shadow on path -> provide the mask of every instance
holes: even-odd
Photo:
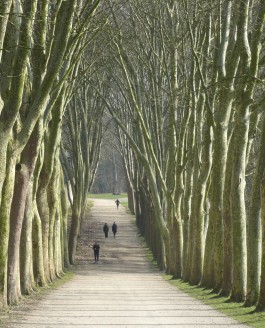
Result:
[[[151,265],[146,258],[145,253],[137,235],[137,230],[132,220],[132,216],[126,213],[125,209],[121,206],[118,211],[113,200],[95,200],[93,207],[89,215],[89,219],[82,224],[82,234],[77,254],[77,264],[75,268],[76,274],[73,279],[56,290],[51,291],[41,300],[30,307],[30,311],[16,311],[16,315],[12,315],[8,323],[4,328],[12,328],[27,327],[31,328],[96,327],[114,327],[123,328],[128,327],[132,328],[137,327],[214,327],[246,327],[216,311],[178,290],[168,282],[164,281],[158,270]],[[94,263],[93,251],[89,246],[96,240],[100,243],[100,260],[98,264]],[[111,226],[114,221],[118,224],[118,233],[114,240],[111,230]],[[106,221],[110,227],[109,238],[104,238],[103,225]]]

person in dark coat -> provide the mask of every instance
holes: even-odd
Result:
[[[108,234],[109,228],[106,222],[103,227],[104,235],[105,233],[105,238],[108,238]]]
[[[117,211],[118,210],[120,202],[118,198],[115,202],[117,207]]]
[[[93,248],[94,252],[95,263],[98,263],[99,259],[99,254],[100,246],[97,242],[96,240],[95,242],[92,248]]]
[[[112,231],[115,239],[115,236],[117,232],[117,224],[114,222],[112,226]]]

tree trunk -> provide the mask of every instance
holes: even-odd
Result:
[[[205,244],[205,213],[206,205],[207,189],[212,166],[212,124],[210,118],[210,112],[206,109],[207,111],[206,116],[206,120],[203,129],[204,133],[201,139],[198,140],[203,140],[203,149],[201,150],[200,163],[200,168],[197,185],[197,188],[194,188],[194,201],[193,199],[195,209],[193,215],[195,215],[195,223],[194,241],[192,257],[191,282],[195,284],[199,284],[202,278]]]
[[[33,266],[34,278],[36,285],[41,286],[43,287],[47,285],[46,272],[45,274],[44,264],[43,243],[42,224],[37,207],[36,201],[34,201],[33,208],[33,214],[32,233],[33,255]]]
[[[49,250],[48,252],[49,256],[49,265],[50,277],[52,281],[54,281],[56,277],[55,268],[55,246],[56,242],[55,239],[55,230],[54,232],[57,212],[58,200],[59,193],[58,191],[59,179],[58,164],[55,164],[53,168],[53,173],[51,177],[50,182],[47,188],[48,199],[49,213],[49,229],[48,240],[49,246],[48,244]]]
[[[46,188],[47,180],[44,175],[40,175],[39,182],[37,194],[37,210],[42,223],[41,222],[42,232],[42,244],[43,262],[45,277],[45,281],[50,282],[49,261],[49,244],[48,240],[49,236],[49,210],[47,197]],[[39,224],[37,220],[36,223],[38,223]]]
[[[79,211],[77,207],[76,201],[74,199],[73,203],[72,216],[71,221],[71,225],[69,235],[68,247],[69,251],[69,261],[71,265],[75,264],[75,260],[77,243],[79,230],[80,220],[80,215]]]
[[[67,234],[68,228],[68,205],[67,194],[65,188],[63,172],[61,170],[61,202],[62,222],[62,244],[63,242],[62,248],[64,267],[68,268],[70,265],[69,261],[68,242],[68,232]]]
[[[260,288],[258,304],[257,303],[256,310],[259,311],[264,311],[265,309],[265,171],[264,169],[262,179],[260,185],[261,191],[260,189],[261,203],[261,214],[262,234],[262,254],[261,267]]]
[[[10,149],[7,156],[9,165],[7,167],[6,174],[3,186],[1,198],[0,217],[0,278],[0,308],[7,306],[7,274],[8,252],[8,244],[10,228],[10,213],[12,197],[14,187],[15,169],[15,159],[11,155]]]
[[[28,169],[23,163],[16,164],[15,184],[11,210],[10,217],[10,226],[11,226],[9,238],[8,257],[8,300],[9,304],[17,304],[20,296],[18,292],[20,288],[20,276],[18,276],[20,243],[22,226],[23,222],[26,199],[28,192],[28,188],[30,179]]]
[[[214,276],[215,270],[214,272],[213,253],[213,246],[214,242],[213,231],[213,223],[210,219],[209,221],[208,228],[206,237],[206,241],[204,257],[203,272],[201,281],[200,285],[203,287],[209,288],[213,288],[214,286]]]
[[[31,182],[28,191],[26,200],[24,217],[21,235],[20,252],[20,264],[21,284],[21,288],[22,294],[26,294],[29,295],[32,290],[34,286],[33,263],[32,237],[32,225],[33,217],[32,188],[32,184]]]
[[[227,164],[226,167],[226,171],[224,193],[224,204],[223,211],[224,233],[224,247],[223,280],[222,286],[221,295],[226,296],[230,296],[232,287],[232,261],[231,252],[233,247],[232,238],[232,225],[231,208],[230,199],[231,183],[233,160],[233,153],[231,145],[231,141],[229,145]]]
[[[260,181],[262,181],[262,177],[265,164],[265,120],[263,115],[261,138],[259,148],[259,153],[258,161],[256,166],[254,179],[252,187],[250,210],[249,212],[247,230],[247,259],[248,263],[247,266],[248,270],[247,275],[247,295],[245,305],[247,306],[251,306],[257,303],[259,299],[260,285],[261,261],[261,245],[262,239],[261,216],[260,214],[261,210],[261,198]]]
[[[18,289],[14,284],[20,285],[20,277],[16,276],[17,272],[16,268],[19,267],[19,258],[21,234],[25,212],[26,201],[29,192],[29,198],[33,191],[28,189],[34,187],[30,182],[36,163],[41,142],[42,131],[41,126],[41,122],[38,122],[27,144],[21,154],[20,162],[16,166],[15,186],[11,208],[11,216],[10,220],[12,228],[10,231],[8,258],[8,298],[10,303],[17,303],[20,295],[15,294]],[[27,204],[29,208],[27,208],[27,214],[31,215],[30,213],[32,204],[28,199]],[[29,261],[32,255],[30,254],[23,254]],[[32,252],[29,245],[32,241],[28,241],[25,245],[29,246],[28,251]],[[23,277],[25,282],[29,279],[27,277]],[[28,221],[26,225],[30,225],[32,224]],[[29,221],[33,220],[26,216]],[[27,227],[31,230],[31,226]],[[29,238],[30,234],[25,238]],[[22,250],[25,252],[25,248]]]
[[[245,178],[246,152],[248,139],[249,119],[249,107],[247,104],[247,100],[243,96],[242,105],[237,114],[236,123],[232,140],[233,144],[233,166],[231,186],[231,211],[233,227],[232,229],[233,233],[233,246],[232,251],[233,257],[232,272],[233,282],[231,299],[238,302],[244,301],[246,296],[247,272],[247,252],[246,229],[245,189]]]
[[[193,162],[194,158],[192,155],[194,150],[195,130],[196,125],[195,122],[195,114],[193,111],[190,116],[187,134],[186,139],[186,147],[184,151],[190,154],[188,158],[188,164],[187,162],[184,178],[184,183],[183,181],[184,187],[183,211],[184,229],[184,244],[183,246],[185,254],[183,265],[183,279],[186,281],[190,281],[190,264],[192,259],[191,255],[192,249],[192,230],[191,225],[192,220],[191,216],[192,212],[192,206],[193,182],[194,182],[193,178],[194,170],[193,172],[194,164]]]

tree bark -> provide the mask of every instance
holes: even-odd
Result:
[[[245,192],[245,177],[246,153],[248,136],[249,122],[249,108],[244,105],[237,114],[236,123],[233,139],[233,166],[231,186],[231,211],[233,226],[232,230],[233,234],[233,246],[232,250],[233,258],[232,274],[233,282],[231,299],[239,302],[245,300],[246,295],[247,273],[247,255],[246,232],[246,225]],[[246,103],[249,100],[245,99]]]
[[[262,257],[261,262],[261,271],[260,284],[259,299],[256,308],[257,311],[264,311],[265,309],[265,171],[263,171],[262,179],[260,184],[261,210],[261,216],[262,236],[262,249],[261,253]]]
[[[7,307],[7,275],[8,253],[8,244],[10,228],[10,215],[11,201],[14,187],[15,167],[16,158],[12,157],[10,149],[7,153],[7,161],[9,165],[7,167],[6,174],[1,197],[0,216],[0,249],[0,307]]]

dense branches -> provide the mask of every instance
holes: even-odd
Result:
[[[196,284],[200,283],[226,295],[237,301],[247,300],[246,305],[256,304],[259,297],[261,253],[260,218],[261,205],[260,194],[262,170],[259,163],[262,159],[262,139],[255,132],[263,121],[260,111],[262,84],[257,83],[263,79],[262,67],[263,49],[264,2],[203,1],[197,2],[184,0],[180,2],[167,1],[162,4],[157,1],[131,1],[113,5],[112,14],[109,21],[110,31],[111,52],[115,58],[115,70],[110,70],[113,97],[106,97],[105,101],[117,125],[122,143],[124,160],[138,224],[156,255],[161,268],[166,268],[169,273]],[[248,167],[252,168],[255,178],[246,178]],[[150,237],[151,230],[159,244],[159,249],[155,246]],[[127,151],[130,144],[132,154]],[[146,211],[146,201],[149,205]]]
[[[62,168],[59,158],[61,138],[62,122],[65,110],[73,95],[71,89],[79,90],[76,76],[79,72],[79,64],[84,58],[85,50],[92,41],[95,34],[104,23],[93,15],[100,1],[39,1],[35,1],[4,1],[1,5],[0,32],[0,65],[1,69],[0,92],[0,158],[1,162],[0,183],[0,306],[17,303],[21,293],[29,293],[39,285],[45,285],[62,274],[64,266],[69,263],[67,247],[63,247],[67,238],[67,207],[65,195],[65,185],[67,180],[62,178]],[[83,163],[86,167],[84,174],[85,185],[80,188],[83,204],[93,179],[93,173],[97,165],[101,139],[100,128],[101,109],[96,116],[87,116],[82,120],[83,128],[88,134],[82,142],[89,143],[90,138],[95,140],[90,148],[85,144],[81,146],[84,157]],[[88,106],[83,104],[84,116]]]
[[[113,1],[41,1],[6,1],[0,7],[0,58],[1,62],[0,101],[0,222],[0,304],[17,303],[21,292],[28,293],[37,284],[46,284],[61,274],[64,264],[74,263],[76,245],[87,196],[96,172],[103,133],[102,123],[111,119],[110,132],[115,135],[116,147],[121,154],[126,175],[130,210],[136,214],[136,221],[158,261],[160,268],[175,276],[195,284],[200,284],[248,305],[258,304],[258,309],[264,309],[264,124],[263,105],[265,0],[248,1],[212,0],[153,1],[149,0]],[[67,246],[66,218],[67,214],[66,187],[72,211],[70,235]],[[31,260],[25,262],[19,274],[20,258],[25,258],[21,245],[25,246]]]

